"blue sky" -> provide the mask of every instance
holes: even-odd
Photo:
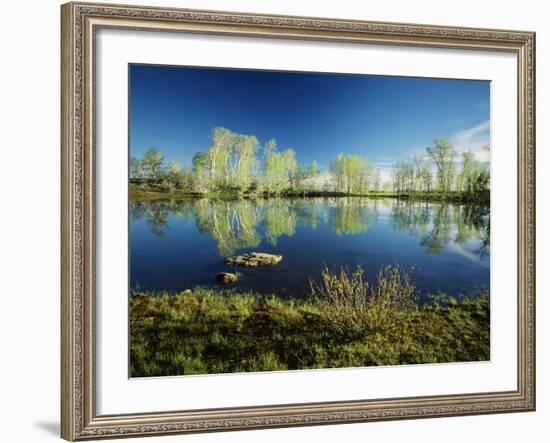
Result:
[[[410,158],[431,144],[433,137],[449,137],[459,152],[468,149],[474,151],[482,161],[488,160],[488,155],[480,148],[489,142],[490,82],[480,81],[335,74],[329,74],[138,65],[130,65],[130,151],[132,156],[139,157],[153,145],[165,153],[167,159],[190,163],[195,152],[209,148],[212,128],[222,126],[239,133],[256,135],[262,144],[272,137],[277,140],[279,149],[293,148],[301,165],[315,160],[326,169],[331,159],[341,152],[365,156],[385,172],[395,160]]]

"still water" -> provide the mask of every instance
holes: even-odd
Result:
[[[373,280],[381,266],[397,264],[410,271],[420,293],[424,295],[442,293],[459,296],[490,287],[489,206],[412,202],[394,199],[374,199],[359,197],[331,197],[325,198],[236,199],[193,199],[173,201],[131,202],[130,207],[130,285],[132,291],[173,292],[200,286],[220,288],[215,281],[216,274],[224,271],[241,272],[241,279],[232,286],[237,290],[251,290],[262,293],[299,297],[307,295],[311,278],[318,279],[324,265],[336,269],[346,265],[352,271],[359,264],[366,270],[367,279]],[[223,264],[225,257],[252,251],[283,254],[283,261],[274,268],[229,268]]]

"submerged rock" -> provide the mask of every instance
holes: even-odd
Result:
[[[235,273],[222,272],[222,273],[217,274],[216,279],[217,282],[221,284],[227,284],[236,282],[239,278],[239,275]]]
[[[277,255],[265,253],[255,252],[251,252],[240,255],[227,258],[224,263],[229,266],[236,266],[257,267],[274,266],[281,262],[282,258],[282,255]]]

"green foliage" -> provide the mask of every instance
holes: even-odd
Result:
[[[393,185],[394,189],[399,193],[404,192],[411,192],[415,190],[414,173],[415,172],[413,164],[407,160],[399,160],[395,165],[392,171]]]
[[[355,155],[345,155],[341,152],[331,163],[331,170],[333,174],[337,191],[352,194],[364,193],[372,189],[374,181],[374,168],[367,158]]]
[[[371,195],[383,192],[388,196],[390,190],[399,197],[420,194],[427,198],[457,199],[479,201],[489,199],[490,174],[488,167],[477,160],[472,152],[466,151],[462,153],[462,169],[456,161],[457,154],[451,142],[444,138],[435,138],[433,145],[427,148],[425,155],[415,155],[411,161],[404,159],[397,161],[391,171],[391,181],[382,182],[382,172],[365,157],[341,153],[331,161],[330,171],[322,171],[316,160],[299,167],[294,149],[278,151],[276,139],[270,139],[262,147],[255,136],[235,133],[224,127],[215,127],[212,132],[212,145],[205,151],[195,152],[191,165],[181,165],[174,159],[166,167],[164,155],[156,148],[149,149],[141,159],[130,158],[130,182],[149,191],[165,193],[184,190],[190,193],[208,194],[214,192],[233,192],[237,194],[268,196],[321,194],[360,195]]]
[[[295,157],[295,153],[291,148],[281,152],[279,152],[273,149],[266,155],[265,166],[265,170],[263,180],[263,184],[270,193],[279,194],[288,189],[292,190],[297,177],[298,165]]]
[[[413,181],[413,190],[421,192],[430,192],[432,189],[432,162],[424,155],[415,155],[413,158],[414,169],[413,174],[414,174]]]
[[[157,148],[153,147],[146,151],[141,162],[142,167],[145,171],[145,175],[152,179],[157,180],[161,179],[162,175],[164,171],[163,165],[165,157]]]
[[[359,264],[353,273],[342,267],[339,272],[329,270],[326,266],[323,270],[320,283],[310,280],[311,293],[318,300],[322,315],[331,323],[333,329],[352,337],[363,334],[367,331],[374,332],[388,330],[400,322],[407,311],[415,307],[415,287],[409,276],[399,266],[388,266],[381,269],[378,275],[376,284],[371,286],[364,278],[364,270]]]
[[[426,148],[427,153],[431,158],[435,166],[436,166],[438,189],[444,192],[448,192],[452,190],[452,186],[455,172],[455,165],[454,161],[456,153],[451,142],[445,138],[435,138],[432,146]]]
[[[202,191],[214,189],[230,188],[241,192],[250,188],[254,175],[254,169],[257,160],[256,155],[259,143],[255,136],[238,134],[222,127],[216,127],[212,132],[212,145],[207,151],[195,154],[193,161],[197,181],[195,186]]]
[[[355,328],[353,336],[341,328],[334,328],[334,319],[326,314],[330,303],[321,299],[299,300],[279,298],[248,293],[220,292],[199,288],[179,294],[155,296],[142,294],[130,298],[130,369],[132,377],[325,368],[475,361],[489,360],[489,302],[487,297],[451,304],[436,304],[425,307],[411,307],[406,303],[398,316],[375,323],[373,327],[366,321],[364,329]],[[396,277],[386,273],[390,286],[396,284]],[[388,303],[384,297],[380,309],[386,312]],[[396,311],[400,305],[394,300],[390,304]],[[354,282],[355,287],[361,287],[360,283]],[[390,288],[384,287],[382,293]]]
[[[473,153],[469,151],[462,152],[462,169],[457,177],[456,188],[459,191],[472,196],[478,195],[489,189],[490,177],[488,168],[480,163],[475,157]]]

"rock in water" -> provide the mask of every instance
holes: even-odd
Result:
[[[227,284],[236,282],[239,278],[238,274],[234,273],[231,273],[223,272],[216,275],[216,281],[221,284]]]
[[[227,258],[224,263],[229,266],[236,266],[257,267],[274,266],[281,262],[282,258],[282,255],[277,255],[265,253],[255,252],[247,253],[240,255]]]

